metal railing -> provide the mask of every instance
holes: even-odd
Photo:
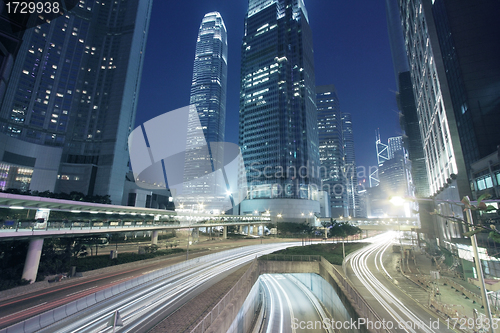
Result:
[[[57,232],[85,230],[95,232],[108,232],[120,229],[120,231],[135,230],[150,230],[167,228],[193,228],[206,225],[206,222],[170,221],[128,221],[124,220],[94,221],[87,220],[85,221],[64,221],[58,222],[50,221],[42,223],[36,222],[29,222],[7,221],[0,222],[0,236],[14,236],[19,232],[35,232],[40,233],[46,231],[50,231]],[[211,222],[209,223],[218,226],[229,225],[249,225],[249,222],[243,221],[221,221],[217,222]],[[262,221],[255,221],[250,224],[262,224]]]

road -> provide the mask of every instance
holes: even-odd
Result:
[[[88,277],[72,279],[71,281],[65,281],[64,284],[56,283],[47,288],[11,298],[0,300],[0,329],[4,328],[23,320],[83,297],[104,289],[116,284],[142,275],[155,270],[184,261],[186,257],[185,253],[169,256],[166,258],[158,258],[147,263],[134,263],[141,267],[130,267],[136,265],[132,264],[127,268],[120,269],[116,266],[117,270],[110,272]],[[201,242],[190,247],[189,259],[231,248],[249,245],[259,244],[261,240],[242,240],[234,241],[229,240],[225,241],[215,241]],[[119,248],[119,253],[125,252],[124,248]],[[137,245],[128,245],[134,247],[137,251]]]
[[[259,282],[264,291],[264,319],[259,332],[272,333],[297,333],[308,332],[312,333],[321,332],[333,332],[323,321],[328,322],[330,319],[315,296],[299,281],[289,274],[264,274],[259,277]]]
[[[384,253],[392,244],[395,233],[386,233],[373,238],[373,243],[347,256],[345,262],[346,272],[348,277],[356,288],[369,304],[377,313],[381,319],[385,321],[387,328],[394,332],[412,332],[410,333],[423,332],[427,333],[434,332],[454,332],[446,326],[446,322],[441,322],[435,314],[422,306],[408,296],[391,281],[394,279],[389,273],[384,265]]]
[[[267,254],[291,246],[295,246],[300,243],[288,243],[266,244],[240,248],[226,251],[227,254],[220,259],[179,272],[172,273],[154,281],[139,286],[98,303],[39,331],[41,332],[107,332],[113,329],[105,327],[117,310],[124,323],[124,327],[117,327],[117,332],[146,332],[160,321],[173,312],[183,304],[233,272],[244,264],[248,263],[257,256]],[[91,293],[95,292],[93,288],[88,290]],[[81,294],[76,294],[79,298]]]

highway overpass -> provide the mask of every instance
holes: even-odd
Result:
[[[22,277],[31,281],[35,280],[39,264],[44,238],[55,237],[64,237],[85,236],[125,232],[152,232],[151,243],[156,245],[159,231],[171,229],[210,227],[223,227],[223,238],[227,237],[227,226],[252,226],[254,233],[261,226],[271,222],[271,216],[251,215],[220,215],[185,213],[159,209],[101,204],[14,194],[0,193],[0,208],[6,208],[16,210],[30,210],[61,211],[82,215],[86,214],[87,218],[76,221],[51,221],[49,213],[48,221],[41,223],[22,224],[16,221],[5,221],[0,227],[0,241],[16,239],[29,239],[30,243]],[[363,230],[411,230],[418,227],[416,218],[361,218],[341,217],[334,220],[338,222],[348,222],[359,227]],[[318,218],[317,223],[330,222],[331,218]]]

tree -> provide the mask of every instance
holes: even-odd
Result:
[[[313,228],[308,224],[304,222],[302,223],[280,222],[277,223],[277,228],[282,235],[285,234],[309,234],[312,232]]]
[[[345,251],[344,240],[346,237],[354,235],[359,234],[362,232],[360,228],[352,225],[346,222],[336,222],[331,225],[329,232],[330,237],[342,237],[343,256],[345,259]]]
[[[362,232],[360,228],[352,225],[347,222],[334,222],[334,223],[330,225],[329,236],[332,237],[341,237],[343,238],[354,235],[359,234]]]
[[[482,223],[474,224],[470,223],[462,218],[453,216],[444,215],[435,210],[429,214],[438,216],[448,220],[462,224],[469,228],[469,231],[464,233],[464,236],[471,237],[476,234],[489,232],[489,238],[498,243],[500,243],[500,233],[494,224],[489,225],[481,224]],[[492,196],[489,194],[484,194],[479,197],[477,201],[477,205],[472,205],[468,197],[464,197],[461,201],[461,204],[459,203],[449,201],[450,204],[454,204],[463,207],[465,212],[468,208],[472,211],[479,211],[486,212],[499,211],[499,209],[491,205],[487,205],[484,200],[488,199]]]

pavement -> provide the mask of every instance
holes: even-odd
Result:
[[[453,273],[441,270],[438,279],[433,278],[430,271],[438,271],[430,256],[423,251],[414,253],[401,266],[401,254],[392,252],[390,247],[384,254],[384,264],[388,273],[392,278],[393,284],[422,306],[436,313],[458,331],[469,332],[478,332],[477,326],[472,325],[472,319],[475,323],[478,317],[484,317],[484,308],[482,310],[480,288],[462,279]],[[500,317],[498,308],[491,308],[493,320]],[[500,332],[500,329],[495,329],[495,332]],[[497,325],[500,326],[500,319]]]

